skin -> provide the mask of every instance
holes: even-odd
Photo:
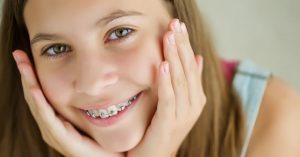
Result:
[[[286,82],[276,77],[270,79],[266,89],[260,109],[253,132],[249,145],[247,152],[247,156],[252,157],[259,157],[263,156],[270,157],[280,157],[285,156],[296,157],[300,156],[300,152],[299,148],[300,142],[300,125],[299,121],[300,117],[300,96],[298,91],[297,91]]]
[[[26,6],[24,16],[31,41],[37,33],[52,33],[59,34],[60,38],[54,40],[37,42],[32,45],[32,50],[35,66],[30,62],[25,52],[18,50],[13,53],[21,74],[24,93],[32,113],[37,122],[42,134],[43,138],[47,143],[65,156],[127,156],[138,157],[155,156],[159,157],[174,156],[184,138],[188,133],[200,115],[206,101],[201,82],[202,64],[202,57],[198,56],[195,57],[189,42],[186,26],[177,20],[173,20],[168,13],[166,5],[161,0],[151,1],[128,0],[120,7],[116,7],[117,1],[95,1],[91,2],[81,1],[50,1],[30,0]],[[143,97],[140,101],[140,105],[135,107],[134,111],[120,122],[109,127],[96,127],[79,114],[78,107],[96,101],[103,102],[107,100],[123,100],[119,98],[130,97],[140,90],[144,91]],[[133,8],[142,13],[144,17],[123,17],[101,27],[94,26],[100,15],[106,15],[112,10],[117,9],[128,10]],[[108,43],[103,41],[106,32],[113,27],[126,24],[133,27],[137,30],[123,42]],[[42,47],[55,42],[70,45],[72,51],[54,59],[47,59],[40,55]],[[85,132],[88,136],[79,133],[77,129]],[[157,143],[163,145],[158,150]],[[146,8],[158,8],[153,10]]]
[[[32,49],[37,75],[41,84],[41,87],[49,101],[58,113],[89,135],[104,147],[113,151],[125,151],[133,148],[141,140],[154,112],[157,102],[157,80],[156,72],[163,56],[159,40],[166,29],[171,18],[160,0],[146,2],[152,7],[147,8],[143,1],[135,0],[128,0],[118,6],[116,1],[93,1],[87,2],[82,0],[74,1],[30,0],[26,5],[24,13],[25,20],[31,40],[37,33],[55,33],[61,36],[59,39],[51,41],[43,41],[32,45]],[[136,111],[117,125],[111,127],[103,128],[96,127],[86,121],[80,113],[78,109],[90,104],[100,104],[108,101],[111,104],[124,100],[136,94],[141,91],[144,91],[144,96],[140,106],[137,106]],[[50,60],[45,57],[40,57],[42,48],[56,42],[70,45],[72,51],[66,55]],[[125,10],[134,10],[142,13],[142,16],[128,16],[116,19],[108,24],[96,26],[97,20],[110,13],[118,9]],[[110,41],[106,35],[112,28],[124,26],[136,30],[127,39],[120,42]],[[157,12],[148,8],[159,8]]]
[[[159,0],[144,1],[134,0],[128,0],[120,7],[115,6],[121,2],[109,1],[101,1],[91,2],[77,0],[72,2],[51,0],[29,0],[25,10],[25,19],[31,40],[36,33],[55,33],[60,35],[61,37],[52,41],[42,41],[32,47],[35,68],[23,51],[18,50],[13,53],[21,74],[24,93],[32,113],[40,128],[44,140],[51,146],[66,156],[127,156],[146,157],[150,155],[160,157],[174,156],[184,138],[190,130],[201,113],[206,99],[201,86],[202,60],[201,56],[194,57],[188,38],[188,34],[183,32],[177,32],[174,26],[176,22],[167,12],[166,6]],[[299,94],[285,83],[277,78],[273,78],[269,81],[246,156],[252,157],[263,156],[300,156],[299,151],[296,147],[300,145],[300,125],[294,122],[300,118],[300,101]],[[141,104],[129,117],[113,127],[107,128],[97,128],[78,115],[76,108],[91,102],[110,100],[119,100],[143,89],[145,94]],[[94,24],[100,16],[108,13],[115,8],[121,9],[134,8],[146,15],[141,18],[135,17],[124,17],[106,25],[95,27]],[[105,33],[112,28],[121,24],[134,27],[138,31],[129,38],[119,43],[104,43]],[[40,56],[42,46],[55,42],[66,44],[72,47],[71,53],[52,60]],[[175,35],[175,44],[170,44],[169,39]],[[88,136],[79,133],[78,129],[84,131]],[[201,93],[201,97],[194,94]],[[127,152],[125,153],[112,153],[114,152]],[[157,8],[151,10],[146,8]],[[159,149],[157,143],[161,144]],[[184,29],[184,24],[180,24]]]

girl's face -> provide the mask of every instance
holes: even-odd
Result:
[[[114,151],[127,151],[136,146],[141,140],[150,122],[155,111],[158,99],[157,92],[157,75],[158,67],[163,59],[162,44],[162,37],[167,29],[171,17],[168,11],[166,2],[162,0],[99,0],[95,1],[77,0],[29,0],[26,5],[24,15],[30,38],[33,57],[38,78],[45,95],[49,102],[57,112],[72,123],[79,129],[97,141],[102,147]],[[141,91],[142,93],[134,105],[125,108],[124,113],[104,120],[94,119],[85,114],[86,110],[93,110],[106,109],[111,106],[117,104],[134,96]]]

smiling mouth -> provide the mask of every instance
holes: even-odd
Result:
[[[94,119],[101,118],[99,119],[104,119],[118,115],[118,113],[124,110],[128,107],[139,97],[142,92],[141,92],[126,100],[118,104],[109,106],[107,109],[95,109],[85,110],[85,112],[88,116],[94,118]]]

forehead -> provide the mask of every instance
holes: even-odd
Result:
[[[26,25],[30,34],[30,30],[37,30],[41,28],[49,30],[50,29],[54,29],[59,26],[61,29],[63,24],[68,24],[68,28],[71,25],[92,25],[92,22],[116,10],[133,11],[141,12],[147,16],[158,16],[162,14],[166,14],[168,10],[164,6],[164,0],[28,0],[24,10],[24,17]]]
[[[135,9],[148,10],[146,9],[152,6],[146,7],[145,8],[145,3],[153,1],[161,1],[159,0],[28,0],[25,7],[25,15],[33,13],[36,16],[43,15],[51,13],[53,15],[60,15],[64,14],[69,13],[72,15],[81,14],[87,11],[92,12],[98,9],[99,13],[107,11],[114,9]],[[150,3],[148,4],[152,4],[154,3]]]
[[[162,0],[28,0],[26,4],[26,9],[27,7],[29,12],[33,10],[41,12],[58,11],[58,13],[61,13],[61,11],[73,11],[72,14],[77,12],[73,12],[77,10],[90,10],[94,8],[101,8],[101,10],[107,10],[115,8],[139,8],[144,10],[145,9],[150,8],[155,5],[155,2],[164,1]]]

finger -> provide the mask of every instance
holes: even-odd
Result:
[[[173,31],[176,31],[175,35],[176,39],[176,43],[180,60],[182,64],[187,81],[187,83],[189,94],[190,105],[198,105],[201,103],[199,94],[201,91],[201,83],[199,77],[199,72],[195,58],[194,52],[190,44],[186,27],[184,23],[180,23],[178,19],[175,19],[173,25]]]
[[[91,154],[95,153],[97,143],[94,143],[86,137],[82,136],[73,126],[73,125],[60,116],[55,114],[55,113],[51,106],[49,105],[40,89],[32,89],[31,91],[33,99],[33,103],[38,105],[42,107],[40,107],[40,113],[39,111],[38,117],[41,123],[39,126],[42,132],[44,132],[45,136],[45,140],[49,141],[48,145],[53,145],[57,149],[70,155],[70,153],[72,154],[76,154],[80,156],[79,154],[84,154],[83,151],[87,151]],[[78,146],[78,144],[82,144],[85,146]],[[95,150],[89,150],[87,149],[95,149]],[[74,148],[79,148],[75,150],[74,149]]]
[[[33,88],[29,90],[32,95],[32,100],[34,101],[31,103],[35,105],[37,110],[36,112],[38,117],[42,122],[43,125],[50,130],[51,133],[56,134],[61,134],[57,132],[60,132],[65,131],[63,124],[56,115],[54,110],[50,105],[45,98],[45,97],[40,88]]]
[[[56,135],[53,133],[62,128],[57,121],[55,115],[54,111],[51,106],[47,103],[43,94],[38,84],[32,69],[30,62],[26,56],[26,54],[21,54],[24,53],[20,51],[16,53],[13,54],[18,65],[19,70],[21,74],[22,86],[23,87],[24,95],[30,110],[39,127],[45,141],[49,141],[51,142],[47,144],[53,144],[53,141],[56,141],[55,138],[50,138]],[[59,132],[63,132],[63,129],[59,131]]]
[[[159,75],[158,94],[158,99],[157,114],[158,118],[160,118],[159,122],[167,122],[168,125],[169,121],[169,120],[174,118],[176,113],[175,110],[176,104],[175,100],[175,96],[171,80],[171,78],[169,70],[169,65],[167,62],[163,62],[160,66]],[[166,127],[166,125],[164,124],[162,125]]]
[[[201,81],[201,87],[202,85],[203,77],[202,79],[203,75],[203,69],[204,61],[202,56],[200,55],[196,55],[196,60],[199,73],[200,83]]]
[[[200,110],[202,110],[206,103],[206,96],[204,92],[203,85],[203,71],[204,61],[202,56],[201,55],[197,55],[196,58],[197,65],[199,73],[200,90],[199,94],[200,96],[199,95],[200,101]],[[198,109],[199,105],[197,104],[194,106],[192,107],[197,107]]]
[[[23,89],[24,97],[33,116],[36,120],[37,115],[36,117],[37,114],[36,111],[35,107],[36,109],[35,105],[30,104],[29,102],[33,102],[32,97],[33,96],[30,96],[29,88],[27,84],[27,83],[22,75],[21,76],[22,87]]]
[[[167,32],[164,38],[164,53],[166,61],[169,63],[171,80],[175,95],[176,105],[176,116],[179,116],[185,114],[187,110],[186,107],[187,107],[187,103],[189,103],[188,94],[187,83],[183,69],[180,59],[178,55],[175,41],[174,32]]]
[[[68,152],[73,153],[72,148],[77,141],[75,142],[71,142],[76,140],[73,138],[69,138],[70,134],[69,133],[70,128],[66,130],[66,126],[65,123],[58,118],[55,113],[51,106],[49,105],[44,96],[41,90],[37,88],[34,88],[30,90],[33,100],[32,104],[34,104],[39,107],[37,111],[34,111],[37,113],[35,118],[37,121],[42,134],[43,134],[43,138],[44,140],[49,142],[48,144],[59,150],[63,152]]]
[[[187,29],[185,24],[181,22],[177,19],[176,18],[172,24],[172,30],[175,32],[176,44],[178,50],[178,54],[183,65],[182,65],[187,78],[187,79],[191,79],[191,75],[189,74],[193,74],[198,73],[197,69],[197,65],[195,59],[195,55],[190,43],[188,34]]]
[[[25,80],[28,82],[29,87],[35,86],[39,86],[38,82],[35,75],[32,65],[26,53],[20,50],[15,50],[17,51],[13,52],[13,55],[17,64],[19,70],[21,74],[22,75],[23,75]],[[33,76],[35,77],[32,77]]]
[[[47,128],[52,128],[59,127],[57,121],[57,119],[54,111],[51,106],[50,106],[46,100],[44,95],[39,85],[34,72],[33,69],[32,64],[31,64],[29,59],[25,52],[18,50],[13,53],[13,55],[18,65],[19,70],[20,70],[22,81],[23,91],[30,109],[38,124],[41,125],[47,126]],[[57,125],[58,126],[53,127],[53,125]]]
[[[35,77],[32,77],[33,73],[31,69],[31,64],[25,52],[18,50],[12,53],[17,64],[17,66],[21,75],[21,78],[22,84],[25,100],[26,100],[30,110],[35,118],[36,120],[36,110],[37,110],[35,105],[29,102],[32,102],[32,97],[29,90],[31,89],[29,88],[36,88],[38,87],[37,82],[35,79]]]
[[[158,80],[158,100],[157,109],[152,119],[151,123],[146,132],[143,141],[140,146],[140,147],[156,148],[154,144],[158,142],[162,142],[167,141],[163,139],[170,136],[170,131],[172,131],[174,127],[171,125],[176,124],[175,117],[176,119],[176,114],[175,110],[176,106],[175,101],[175,96],[174,91],[172,87],[172,84],[171,77],[169,69],[168,62],[162,62],[159,67],[158,74],[157,72]],[[144,142],[147,141],[146,143]]]

